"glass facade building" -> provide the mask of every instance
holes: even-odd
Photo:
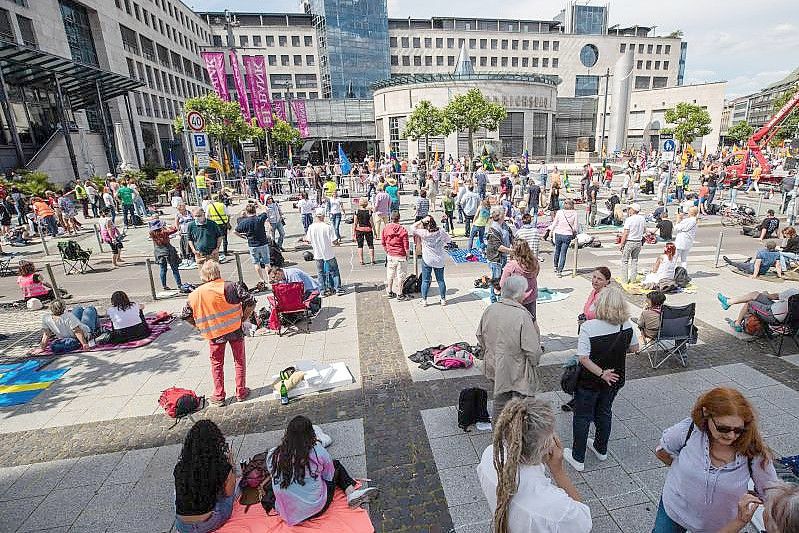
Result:
[[[607,21],[607,8],[604,6],[578,5],[574,5],[572,14],[573,20],[573,34],[600,35],[606,33]]]
[[[320,63],[322,92],[324,98],[371,98],[371,83],[390,78],[387,0],[306,0],[304,6],[305,12],[312,15],[316,27],[320,54]]]

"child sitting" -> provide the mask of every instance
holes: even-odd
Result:
[[[631,320],[637,324],[645,342],[656,338],[660,327],[661,319],[661,307],[665,302],[666,298],[665,294],[659,291],[650,291],[646,297],[646,307],[642,312],[639,318],[634,318]]]
[[[43,302],[51,300],[55,297],[52,287],[48,284],[42,281],[41,275],[36,273],[34,264],[28,261],[20,261],[18,272],[17,283],[21,290],[24,301],[36,298]]]

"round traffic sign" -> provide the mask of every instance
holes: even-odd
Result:
[[[192,130],[197,131],[202,131],[205,126],[205,121],[202,115],[197,111],[190,111],[187,115],[187,121],[188,125]]]
[[[664,151],[668,152],[672,152],[675,150],[676,146],[675,142],[673,140],[669,139],[664,142]]]

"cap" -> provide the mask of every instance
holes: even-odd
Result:
[[[638,203],[634,203],[632,204],[628,207],[636,212],[640,212],[641,208],[639,204]]]
[[[164,226],[163,222],[159,219],[154,219],[156,220],[153,220],[148,223],[149,229],[151,231],[155,231],[160,229]]]
[[[321,207],[319,207],[315,209],[315,213],[314,211],[316,217],[323,217],[326,215],[326,211],[325,208]]]

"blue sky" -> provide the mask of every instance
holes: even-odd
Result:
[[[728,98],[754,92],[783,77],[799,66],[799,11],[796,0],[762,0],[755,2],[740,0],[675,0],[669,1],[639,0],[611,0],[610,5],[610,24],[633,25],[656,25],[658,34],[667,34],[681,28],[688,43],[686,83],[726,80]],[[388,0],[389,17],[473,16],[504,18],[552,18],[565,4],[567,0],[509,0],[491,3],[492,11],[485,12],[486,0],[431,1],[427,0]],[[199,11],[229,9],[234,11],[301,12],[299,0],[270,0],[263,2],[248,0],[183,0],[187,5]]]

